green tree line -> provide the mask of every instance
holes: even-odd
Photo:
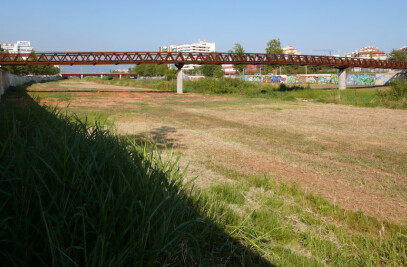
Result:
[[[7,72],[18,75],[55,75],[60,73],[60,69],[58,67],[52,66],[37,66],[11,65],[5,65],[7,66],[2,66],[1,69]]]
[[[46,65],[34,66],[14,65],[6,65],[1,67],[2,70],[13,74],[20,75],[55,75],[60,73],[60,69],[58,67],[52,66],[44,66]],[[4,50],[3,50],[0,45],[0,52],[4,52]]]
[[[141,65],[136,65],[134,68],[130,69],[130,72],[135,73],[140,76],[146,77],[159,76],[164,76],[166,70],[168,70],[168,66],[165,64],[160,65],[152,64],[139,64]]]

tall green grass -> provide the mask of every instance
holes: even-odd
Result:
[[[407,108],[407,105],[403,99],[397,99],[391,98],[395,93],[384,91],[379,91],[374,88],[361,89],[357,88],[352,88],[342,91],[335,89],[326,89],[314,88],[310,85],[296,85],[272,84],[252,82],[248,82],[237,79],[225,78],[219,79],[207,78],[202,80],[192,81],[184,81],[184,91],[189,92],[206,94],[227,95],[243,97],[275,99],[283,101],[308,101],[324,103],[331,103],[369,107],[373,107],[382,106],[392,108]],[[166,91],[176,92],[176,85],[175,81],[158,80],[131,80],[121,81],[117,79],[109,80],[103,80],[96,78],[87,78],[88,80],[100,83],[134,87],[137,88],[147,88]]]
[[[382,92],[379,91],[378,94],[382,103],[386,105],[391,106],[398,108],[407,108],[407,80],[405,79],[403,80],[396,80],[391,83],[391,90],[386,91]]]
[[[169,153],[164,159],[152,146],[138,146],[135,141],[113,135],[102,126],[96,123],[90,126],[79,119],[57,111],[44,108],[26,97],[6,96],[0,106],[0,193],[2,201],[0,206],[1,222],[0,238],[1,244],[0,256],[3,266],[144,266],[168,265],[268,264],[261,258],[228,236],[205,216],[213,205],[188,196],[189,188],[185,183],[176,162]]]

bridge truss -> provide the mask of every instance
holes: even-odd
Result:
[[[181,67],[185,64],[241,64],[264,65],[297,65],[320,66],[326,66],[335,67],[341,69],[352,67],[387,69],[407,69],[407,62],[369,59],[342,57],[307,55],[292,55],[253,53],[185,53],[181,52],[175,53],[149,52],[46,52],[42,53],[18,54],[0,53],[0,65],[95,65],[142,64],[174,64]]]

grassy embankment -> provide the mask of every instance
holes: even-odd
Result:
[[[188,194],[190,188],[183,184],[183,176],[170,154],[165,160],[150,146],[141,147],[132,140],[120,138],[106,131],[102,125],[90,126],[71,116],[40,106],[20,90],[11,87],[0,105],[0,155],[1,195],[2,203],[0,211],[2,224],[0,235],[2,242],[1,258],[4,265],[9,266],[31,265],[80,266],[147,266],[180,264],[234,264],[241,263],[252,264],[267,263],[249,249],[242,246],[211,221],[215,215],[213,208],[222,209],[220,205],[191,198]]]
[[[352,87],[347,90],[341,91],[335,89],[335,85],[300,85],[270,84],[250,82],[246,82],[236,79],[225,78],[220,80],[210,79],[205,79],[197,81],[184,81],[184,91],[189,92],[209,94],[223,94],[239,96],[267,98],[276,99],[286,101],[304,100],[325,103],[331,103],[370,107],[381,106],[391,108],[407,108],[407,99],[405,96],[393,97],[401,95],[398,93],[390,93],[391,97],[379,90],[378,89],[383,87]],[[169,91],[176,91],[176,85],[175,81],[158,80],[140,80],[122,79],[102,80],[98,78],[89,77],[85,79],[95,82],[105,84],[127,86],[138,88],[146,88]],[[398,92],[400,87],[406,88],[405,82],[400,85],[393,86]]]
[[[304,192],[294,185],[286,184],[270,176],[245,175],[234,170],[222,168],[218,170],[236,183],[216,184],[205,190],[188,191],[182,184],[182,178],[175,164],[136,145],[135,141],[117,137],[104,130],[103,126],[89,127],[78,120],[40,107],[25,96],[13,95],[19,90],[10,90],[1,106],[0,126],[5,129],[0,136],[0,173],[2,177],[2,197],[5,201],[1,210],[3,225],[1,235],[7,244],[1,254],[12,263],[36,262],[46,264],[69,265],[75,262],[81,265],[117,265],[130,263],[161,264],[189,264],[193,262],[211,265],[239,265],[244,259],[248,265],[261,260],[252,250],[271,262],[281,265],[407,265],[407,228],[370,217],[360,212],[346,211],[316,195]]]

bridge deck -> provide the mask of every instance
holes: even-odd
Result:
[[[0,53],[0,65],[98,65],[103,64],[107,65],[130,64],[242,64],[265,65],[297,65],[320,66],[329,66],[343,69],[351,67],[391,69],[407,69],[407,62],[369,59],[342,57],[307,55],[289,55],[275,54],[253,53],[173,53],[151,52],[49,52],[45,53],[17,54]]]
[[[135,73],[60,73],[62,77],[63,76],[85,76],[102,76],[100,75],[107,76],[137,76],[137,74]]]

